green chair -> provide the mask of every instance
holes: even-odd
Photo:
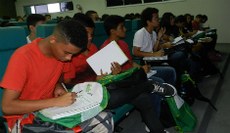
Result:
[[[9,60],[14,51],[19,47],[20,47],[25,44],[26,44],[26,33],[24,28],[22,27],[17,26],[13,26],[11,27],[4,27],[0,28],[0,55],[1,59],[0,68],[0,81],[1,81],[8,63]],[[3,116],[2,111],[1,105],[0,107],[0,116],[1,122],[3,121],[2,116]],[[0,104],[2,100],[2,93],[3,91],[1,87],[0,90]],[[3,128],[3,123],[0,124],[1,128]],[[1,132],[3,129],[0,130]]]
[[[36,28],[36,36],[39,37],[44,38],[52,34],[54,30],[54,29],[57,24],[40,24],[42,25],[38,25]]]
[[[104,29],[104,27],[103,22],[96,22],[95,24],[94,35],[93,42],[99,49],[100,47],[108,37]]]

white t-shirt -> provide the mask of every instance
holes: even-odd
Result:
[[[133,46],[135,46],[141,48],[140,51],[147,52],[153,52],[153,47],[156,41],[157,37],[156,33],[154,30],[151,35],[144,27],[142,28],[135,33],[133,41]]]

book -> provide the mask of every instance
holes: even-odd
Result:
[[[112,71],[111,70],[111,63],[116,62],[122,65],[129,60],[128,59],[128,58],[120,48],[116,42],[114,41],[112,41],[106,46],[91,56],[86,60],[87,62],[97,75],[101,75],[101,69],[103,73],[108,73],[109,75]]]
[[[174,45],[178,45],[186,42],[184,40],[182,37],[183,36],[178,36],[180,37],[176,37],[173,41],[172,44]]]
[[[77,97],[75,102],[69,106],[63,107],[52,107],[40,110],[39,112],[46,117],[51,119],[54,120],[79,114],[86,112],[89,113],[86,115],[90,115],[89,112],[96,114],[93,112],[98,112],[98,111],[100,107],[100,103],[102,102],[103,98],[103,90],[102,85],[96,82],[86,82],[75,85],[71,91],[77,93]]]
[[[197,38],[198,39],[205,36],[205,32],[203,31],[198,30],[193,36],[192,34],[192,39],[196,39]]]

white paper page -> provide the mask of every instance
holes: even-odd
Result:
[[[175,102],[178,109],[180,109],[183,104],[184,104],[184,100],[179,96],[178,95],[177,93],[174,97]]]
[[[149,78],[158,72],[155,70],[150,70],[147,74],[147,78]]]
[[[166,55],[164,56],[154,56],[148,57],[144,57],[143,60],[150,61],[164,60],[168,60],[168,56]]]
[[[115,41],[112,41],[112,42],[100,50],[96,53],[91,56],[86,60],[87,62],[91,67],[97,75],[101,75],[101,71],[100,71],[101,69],[103,73],[107,73],[110,74],[111,72],[111,63],[116,62],[117,62],[121,65],[125,63],[128,59],[127,57]]]
[[[183,41],[184,43],[182,36],[178,36],[180,37],[176,37],[173,41],[172,44],[176,44],[180,42],[181,41]]]

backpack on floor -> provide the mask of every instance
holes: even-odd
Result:
[[[192,80],[189,74],[186,73],[181,76],[181,87],[179,91],[179,95],[190,105],[192,105],[194,103],[195,99],[209,103],[209,104],[213,109],[217,111],[217,109],[210,100],[211,99],[209,99],[204,96],[203,96],[194,80]]]
[[[197,119],[195,115],[189,106],[177,93],[176,95],[172,97],[166,98],[166,100],[168,104],[172,115],[175,121],[176,125],[176,130],[177,130],[181,133],[186,132],[190,132],[194,130],[196,126],[197,122]]]

